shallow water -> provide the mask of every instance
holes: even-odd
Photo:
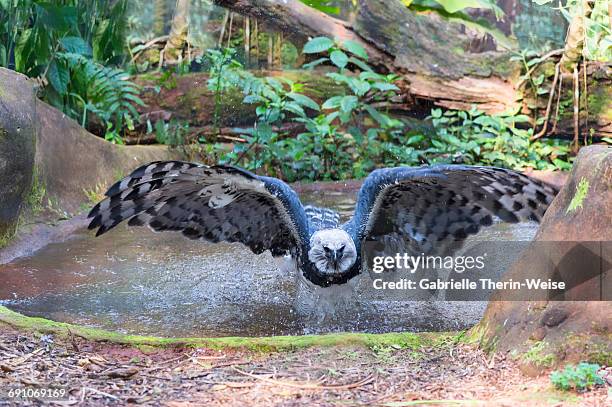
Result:
[[[0,304],[25,314],[124,332],[168,336],[255,336],[349,331],[370,332],[452,330],[469,327],[479,320],[486,306],[485,302],[460,302],[389,300],[368,290],[366,278],[354,280],[351,285],[324,290],[319,301],[313,299],[319,295],[306,290],[294,273],[280,270],[276,261],[267,253],[257,256],[238,244],[209,244],[187,240],[174,233],[154,233],[146,228],[130,228],[120,226],[100,238],[94,238],[91,232],[83,229],[63,243],[51,244],[31,256],[0,266]],[[323,190],[301,194],[304,202],[335,207],[347,220],[353,207],[355,190],[340,191]],[[504,225],[497,224],[480,235],[479,239],[504,240],[530,240],[537,229],[535,224]],[[300,309],[305,300],[311,309]],[[332,307],[334,312],[323,312],[325,307]],[[507,254],[506,264],[513,259]],[[329,305],[330,299],[337,303]]]

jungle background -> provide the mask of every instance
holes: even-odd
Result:
[[[557,2],[542,0],[408,0],[387,2],[370,0],[210,1],[191,0],[121,1],[59,1],[1,0],[0,5],[0,65],[25,74],[38,82],[38,96],[95,134],[117,144],[167,144],[200,161],[228,163],[290,181],[362,178],[377,166],[453,163],[492,165],[518,169],[569,169],[576,151],[585,144],[611,142],[610,63],[612,57],[611,4],[607,0]]]
[[[0,0],[0,305],[0,404],[7,400],[9,388],[62,386],[70,395],[65,403],[96,405],[138,404],[169,405],[425,405],[608,405],[612,380],[610,292],[602,285],[600,301],[578,300],[581,286],[564,301],[490,301],[480,323],[460,332],[333,333],[324,335],[247,337],[161,338],[108,331],[65,322],[67,303],[58,295],[61,314],[30,317],[6,308],[21,289],[26,300],[54,290],[78,293],[81,278],[97,278],[91,266],[67,246],[81,242],[88,253],[99,244],[105,281],[123,273],[108,269],[116,248],[128,248],[140,262],[142,246],[160,252],[151,239],[139,246],[134,240],[95,240],[86,230],[86,213],[110,185],[144,163],[156,160],[187,159],[208,163],[229,163],[289,181],[300,194],[314,191],[339,205],[337,189],[356,191],[360,182],[308,182],[362,178],[376,167],[444,163],[495,165],[537,175],[561,188],[533,241],[562,241],[553,257],[571,257],[581,242],[611,242],[612,96],[611,76],[612,44],[611,1],[481,0],[255,0],[56,1]],[[183,269],[173,275],[175,260],[160,263],[182,302],[188,297],[174,277],[182,276],[193,292],[206,296]],[[535,249],[516,259],[510,272],[550,277],[547,269],[537,269]],[[151,311],[132,295],[126,303],[150,317]],[[200,247],[192,257],[195,271],[202,272]],[[158,312],[194,321],[171,307]],[[84,272],[68,272],[73,265],[88,267]],[[186,251],[182,239],[171,252]],[[96,295],[112,292],[94,285]],[[18,264],[33,258],[35,268]],[[161,293],[157,279],[151,292]],[[569,266],[567,276],[579,274]]]

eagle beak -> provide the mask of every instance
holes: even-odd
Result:
[[[333,250],[331,254],[331,260],[334,266],[334,270],[338,268],[338,263],[342,256],[342,252],[337,250]]]

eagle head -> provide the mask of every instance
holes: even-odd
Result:
[[[352,267],[356,260],[357,256],[355,244],[347,232],[341,229],[326,229],[314,233],[311,238],[310,243],[310,249],[308,253],[308,258],[322,274],[336,274],[346,272]]]

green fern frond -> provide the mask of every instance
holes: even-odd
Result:
[[[74,101],[83,109],[85,116],[87,111],[94,113],[106,126],[108,130],[112,128],[113,135],[111,139],[115,141],[127,123],[133,123],[139,114],[133,105],[145,106],[140,96],[141,87],[129,80],[129,76],[125,71],[114,68],[106,67],[78,53],[63,52],[57,54],[57,59],[62,62],[57,66],[64,66],[70,75],[57,75],[56,82],[65,77],[65,82],[53,88],[65,89],[72,88],[70,92],[60,92],[72,98],[75,94],[81,96]]]

